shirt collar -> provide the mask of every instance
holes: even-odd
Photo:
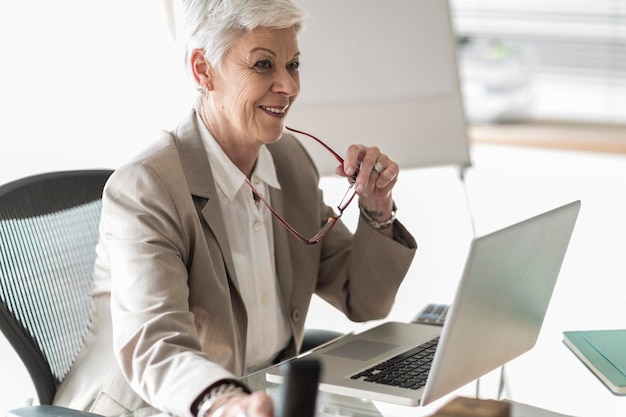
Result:
[[[221,189],[225,196],[232,201],[235,197],[241,187],[245,185],[245,176],[226,154],[208,130],[201,119],[200,114],[196,112],[197,122],[204,145],[207,152],[216,185]],[[276,173],[275,165],[271,154],[264,144],[259,151],[255,167],[252,175],[257,177],[270,186],[276,189],[281,189]]]

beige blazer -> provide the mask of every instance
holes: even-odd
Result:
[[[245,367],[247,313],[239,291],[228,242],[228,229],[224,223],[209,162],[197,128],[195,111],[173,132],[164,134],[160,141],[114,173],[105,187],[100,239],[94,277],[94,309],[92,325],[76,364],[59,389],[55,403],[107,415],[131,414],[146,415],[161,410],[177,416],[191,417],[190,404],[208,386],[221,378],[241,376]],[[384,318],[392,307],[396,293],[410,265],[416,249],[416,242],[398,221],[394,224],[396,240],[386,238],[361,221],[354,236],[340,222],[320,244],[306,245],[294,239],[277,220],[273,226],[278,284],[294,337],[285,353],[295,355],[302,341],[304,324],[312,294],[316,293],[356,322]],[[271,190],[272,205],[300,232],[313,235],[333,210],[324,205],[318,186],[318,173],[308,154],[295,138],[285,134],[277,143],[268,146],[274,159],[281,190]]]

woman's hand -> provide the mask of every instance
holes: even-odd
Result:
[[[393,206],[392,190],[397,181],[399,170],[398,164],[390,159],[386,154],[381,153],[378,147],[367,147],[363,145],[351,145],[347,151],[343,166],[338,166],[336,170],[337,175],[352,177],[357,172],[356,180],[354,185],[357,193],[360,197],[359,202],[361,209],[365,211],[369,217],[378,222],[385,222],[391,218]],[[387,235],[392,236],[391,228],[379,230]]]
[[[206,417],[274,417],[274,407],[272,399],[264,392],[258,391],[251,394],[239,394],[225,395],[222,400],[222,396],[207,413]]]

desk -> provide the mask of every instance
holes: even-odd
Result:
[[[555,315],[568,310],[563,304],[558,304],[547,317],[536,345],[533,349],[505,365],[504,372],[506,382],[503,397],[514,402],[512,417],[551,417],[561,416],[584,417],[609,417],[626,416],[626,396],[615,396],[572,354],[562,342],[562,330],[583,328],[599,328],[597,320],[583,319],[586,312],[581,310],[576,314],[570,313],[567,320],[555,319]],[[456,395],[472,397],[476,394],[476,384],[472,383],[425,407],[407,407],[320,392],[318,398],[319,417],[336,416],[367,417],[424,417],[432,414]],[[603,307],[606,314],[602,320],[605,328],[626,326],[626,304],[616,304]],[[277,400],[280,386],[265,381],[265,371],[245,377],[244,382],[254,390],[264,390]],[[485,398],[497,398],[499,370],[480,378],[480,397]],[[545,413],[535,407],[553,412]],[[571,323],[579,323],[574,328]]]
[[[407,407],[344,396],[319,391],[317,404],[318,410],[317,417],[426,417],[431,415],[456,395],[472,396],[471,384],[425,407]],[[277,403],[280,393],[279,385],[267,382],[263,371],[244,378],[244,382],[254,390],[265,390]],[[571,417],[565,415],[547,411],[520,403],[512,402],[512,417]],[[602,414],[607,416],[610,414]]]

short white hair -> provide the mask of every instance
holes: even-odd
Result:
[[[204,50],[206,59],[216,68],[220,70],[223,57],[238,37],[242,34],[260,27],[280,29],[293,27],[299,34],[304,27],[305,12],[290,0],[182,0],[183,6],[183,13],[182,40],[184,49],[185,69],[190,73],[190,57],[193,50],[198,49]]]

